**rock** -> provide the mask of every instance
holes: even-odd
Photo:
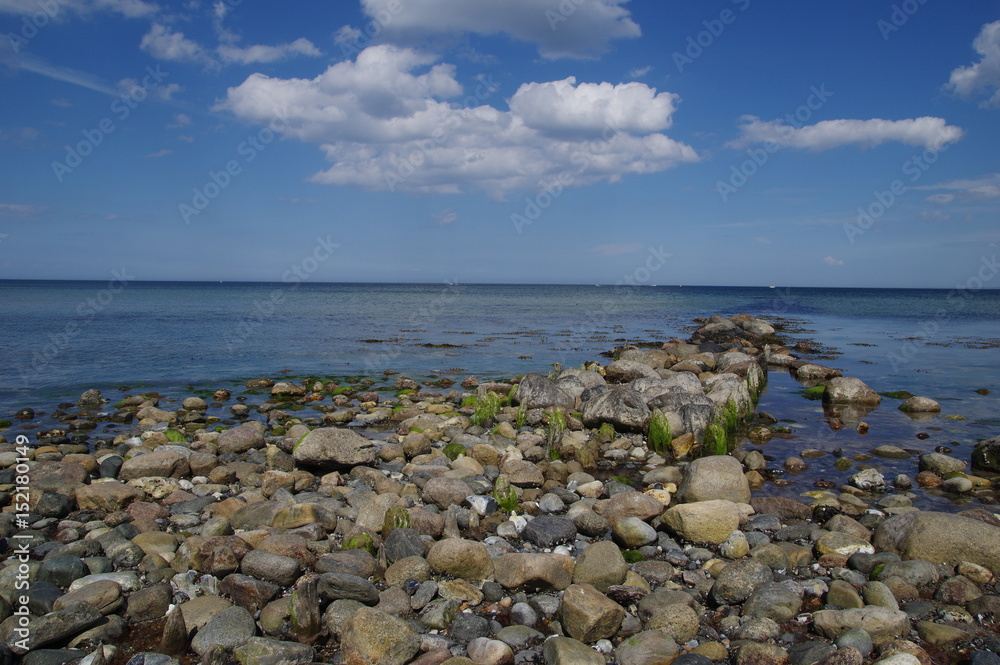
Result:
[[[544,477],[541,470],[534,464],[528,461],[512,459],[504,463],[501,469],[501,473],[508,478],[509,482],[513,485],[524,488],[531,488],[540,487],[544,482]]]
[[[952,514],[928,511],[906,512],[890,518],[876,529],[873,543],[877,550],[895,552],[905,559],[913,559],[953,565],[965,561],[983,566],[995,571],[1000,570],[1000,528],[970,518]]]
[[[80,487],[76,492],[77,505],[80,510],[96,510],[108,512],[113,512],[124,510],[130,503],[144,499],[145,495],[141,490],[116,481],[103,481]]]
[[[626,639],[616,649],[615,654],[619,665],[668,665],[676,659],[680,651],[676,641],[658,631],[644,631]]]
[[[299,562],[293,558],[260,550],[252,550],[245,555],[241,562],[241,569],[243,573],[274,584],[284,587],[292,586],[302,573]]]
[[[936,647],[941,647],[954,642],[966,640],[971,637],[969,632],[953,626],[937,623],[930,621],[918,621],[915,625],[916,632],[924,642]]]
[[[234,606],[225,609],[214,615],[197,633],[191,643],[191,648],[197,653],[202,656],[209,652],[214,645],[219,645],[227,651],[231,651],[244,644],[257,633],[253,617],[245,608]]]
[[[659,608],[649,617],[645,627],[650,630],[656,630],[680,643],[685,643],[695,638],[699,627],[699,621],[696,613],[688,604],[674,603]]]
[[[684,468],[684,477],[676,495],[681,502],[688,503],[720,499],[737,503],[749,503],[751,496],[750,489],[741,464],[736,458],[726,455],[714,455],[700,458],[693,461]]]
[[[595,507],[599,514],[611,523],[630,517],[635,517],[645,521],[656,517],[664,512],[664,504],[652,496],[639,492],[624,492],[613,496],[608,500],[599,502]]]
[[[80,395],[76,403],[77,407],[83,410],[92,411],[101,409],[107,401],[98,389],[89,389]]]
[[[738,528],[741,514],[736,504],[726,500],[711,500],[694,503],[679,504],[668,508],[661,519],[671,532],[691,542],[700,543],[722,544]]]
[[[763,585],[773,580],[772,570],[764,563],[756,559],[751,558],[731,562],[724,567],[712,586],[711,595],[715,603],[729,605],[741,603],[749,598],[754,591]]]
[[[605,665],[605,659],[602,654],[592,649],[585,644],[575,639],[564,637],[553,637],[545,641],[543,652],[546,665]]]
[[[899,410],[909,413],[935,413],[941,411],[940,404],[934,400],[926,397],[915,396],[906,400],[899,406]]]
[[[376,458],[376,444],[351,430],[329,427],[314,429],[295,445],[292,455],[295,462],[307,467],[330,468],[344,468],[372,464]]]
[[[166,450],[157,450],[150,453],[135,456],[125,461],[120,470],[118,476],[119,480],[126,481],[144,477],[183,478],[190,476],[190,468],[186,457],[174,451]]]
[[[734,661],[735,665],[785,665],[789,660],[789,655],[785,650],[773,644],[766,643],[760,644],[748,642],[743,644],[738,648]]]
[[[559,408],[567,412],[572,410],[575,406],[575,398],[568,394],[552,381],[547,378],[535,373],[529,373],[522,378],[515,393],[513,401],[527,409],[544,409],[552,407]]]
[[[369,665],[373,663],[384,665],[405,665],[420,651],[420,639],[403,620],[375,609],[362,608],[356,610],[345,619],[340,630],[341,651],[345,665]]]
[[[123,603],[121,586],[111,581],[105,580],[89,584],[71,593],[67,593],[56,600],[53,604],[53,610],[58,611],[65,609],[78,602],[84,602],[106,615],[116,611]]]
[[[605,367],[605,379],[610,382],[615,383],[628,383],[636,379],[645,378],[660,379],[659,374],[649,365],[645,363],[632,360],[618,360],[611,363]]]
[[[503,555],[497,560],[494,575],[496,582],[508,589],[518,589],[523,587],[531,589],[547,589],[564,590],[573,582],[574,568],[574,560],[569,556],[562,554],[508,553]]]
[[[865,604],[860,595],[851,584],[843,580],[834,580],[830,583],[826,598],[826,604],[835,608],[843,609],[864,607]]]
[[[646,398],[642,393],[626,388],[617,388],[591,398],[583,406],[582,418],[584,426],[597,428],[604,423],[609,423],[623,431],[633,431],[644,432],[650,417],[650,411],[647,405]]]
[[[996,472],[1000,472],[1000,435],[976,444],[971,456],[972,466],[977,469],[981,469]]]
[[[885,490],[886,486],[884,475],[876,469],[872,468],[866,468],[852,475],[849,479],[849,483],[853,486],[866,492],[881,492]]]
[[[863,628],[857,628],[842,634],[836,641],[837,648],[851,648],[857,651],[860,656],[857,660],[859,664],[862,659],[870,655],[874,646],[870,635]]]
[[[573,584],[564,591],[559,610],[563,628],[575,639],[588,643],[615,636],[626,614],[623,608],[589,584]]]
[[[804,590],[802,586],[791,580],[776,583],[772,582],[763,583],[754,590],[747,599],[742,608],[742,615],[762,618],[769,618],[779,623],[785,623],[795,617],[801,609]]]
[[[85,603],[76,603],[62,610],[51,612],[35,619],[30,622],[30,630],[27,636],[19,636],[13,632],[7,640],[7,644],[15,653],[22,654],[46,645],[62,641],[74,636],[86,630],[99,623],[103,617],[100,611]]]
[[[909,622],[907,615],[902,611],[876,606],[869,606],[862,608],[856,608],[841,610],[821,610],[813,613],[813,626],[817,633],[833,641],[850,630],[861,628],[868,632],[874,645],[878,646],[892,639],[908,634]]]
[[[569,542],[575,538],[577,531],[573,521],[566,517],[551,515],[543,515],[530,521],[521,533],[521,538],[541,548],[550,548],[562,543]]]
[[[234,656],[241,665],[295,665],[307,665],[315,659],[315,651],[311,646],[292,642],[280,641],[259,637],[252,637],[243,645],[235,649]]]
[[[444,477],[430,478],[424,486],[422,493],[422,498],[425,503],[431,503],[446,511],[450,505],[461,505],[472,492],[470,486],[460,479]]]
[[[964,473],[966,469],[966,463],[962,460],[939,453],[930,453],[922,454],[919,459],[919,469],[922,471],[930,471],[942,477],[957,473]]]
[[[319,579],[318,592],[320,597],[325,601],[345,599],[358,601],[366,605],[373,606],[379,602],[379,591],[371,582],[364,578],[348,574],[330,573],[323,573]]]
[[[478,580],[488,578],[493,572],[494,566],[486,546],[479,542],[455,538],[449,538],[434,543],[427,555],[427,560],[434,572],[447,574],[469,580]]]
[[[306,393],[305,388],[289,382],[276,382],[271,388],[271,395],[279,397],[303,397]]]
[[[514,654],[510,646],[501,641],[482,637],[470,641],[466,649],[470,659],[478,665],[514,665]]]
[[[634,549],[657,541],[657,533],[655,529],[647,523],[636,517],[629,517],[624,519],[619,520],[613,524],[613,535],[616,541],[622,544],[626,549]]]
[[[826,554],[838,554],[848,557],[856,553],[874,554],[875,548],[867,541],[847,533],[832,531],[819,538],[815,545],[815,549],[818,556]]]
[[[828,382],[822,400],[827,403],[867,406],[876,406],[880,404],[881,398],[878,394],[859,379],[852,377],[835,377]]]
[[[247,423],[220,433],[216,443],[220,454],[227,453],[243,454],[250,450],[263,448],[265,442],[263,434],[254,425]]]
[[[628,566],[618,546],[609,541],[600,541],[587,547],[578,555],[572,576],[573,584],[589,584],[602,593],[606,593],[609,586],[624,584],[628,571]]]

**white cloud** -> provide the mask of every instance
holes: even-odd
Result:
[[[985,107],[1000,107],[1000,20],[984,25],[973,43],[973,48],[981,57],[979,61],[967,66],[957,68],[951,72],[948,86],[956,94],[966,98],[982,93],[990,96],[981,104]]]
[[[156,59],[168,61],[183,62],[191,62],[209,65],[216,64],[214,60],[203,47],[194,41],[185,37],[184,33],[172,31],[161,23],[154,23],[147,34],[142,37],[140,48]]]
[[[55,98],[49,101],[54,105],[63,108],[70,108],[74,106],[71,101],[65,98]]]
[[[516,190],[534,190],[562,175],[566,186],[580,186],[604,180],[614,181],[629,173],[651,173],[700,159],[692,148],[655,131],[669,126],[675,95],[660,93],[641,84],[574,84],[575,80],[523,85],[511,98],[509,112],[484,103],[495,93],[484,87],[479,90],[481,105],[460,107],[445,101],[464,94],[451,65],[410,49],[381,44],[362,51],[355,60],[336,63],[314,79],[277,79],[256,73],[234,88],[214,108],[229,110],[242,120],[271,125],[285,137],[318,143],[332,166],[312,176],[313,182],[360,187],[364,189],[451,193],[481,188],[497,198]],[[540,112],[543,100],[553,101],[545,118]],[[617,129],[601,134],[608,125]]]
[[[843,119],[823,121],[813,125],[796,128],[786,124],[781,120],[763,121],[754,116],[744,116],[739,138],[727,144],[727,147],[740,148],[751,144],[770,142],[782,148],[790,147],[820,151],[839,146],[854,144],[870,147],[891,141],[933,149],[958,140],[963,134],[963,130],[955,126],[947,125],[944,119],[932,117],[898,120],[871,119],[867,120]]]
[[[647,75],[653,70],[653,66],[644,66],[646,67],[636,68],[629,71],[628,76],[633,79],[637,78],[641,78]]]
[[[129,18],[141,18],[158,12],[159,8],[156,4],[138,0],[0,0],[0,13],[6,13],[22,15],[32,15],[40,12],[58,21],[63,12],[71,12],[81,14],[87,14],[97,11],[108,11],[120,14]]]
[[[223,45],[218,48],[218,52],[224,62],[229,63],[247,64],[260,63],[269,63],[299,55],[314,57],[322,55],[318,48],[307,39],[300,38],[290,43],[276,46],[256,45],[245,47],[240,47],[229,45]]]
[[[51,64],[46,60],[23,50],[15,59],[9,60],[15,68],[28,71],[55,80],[67,83],[112,96],[117,94],[115,87],[95,75],[68,67]],[[8,40],[0,38],[0,55],[4,55],[5,48],[9,48]]]
[[[172,154],[174,151],[170,149],[162,149],[162,150],[145,155],[146,158],[160,158]]]
[[[831,256],[828,256],[821,260],[825,265],[832,266],[842,266],[846,263],[843,260],[837,259]]]
[[[543,58],[583,58],[594,57],[606,51],[611,40],[638,37],[642,33],[624,6],[627,0],[409,0],[400,7],[399,0],[362,0],[362,9],[380,28],[379,37],[400,43],[415,43],[431,34],[468,32],[486,35],[505,34],[514,39],[535,43]]]
[[[764,244],[772,244],[772,242],[768,237],[760,236],[756,236],[758,237],[754,237],[754,240],[759,243]]]
[[[48,206],[0,203],[0,218],[8,219],[13,218],[22,218],[29,217],[51,210]]]
[[[956,197],[952,194],[946,194],[943,193],[939,194],[934,194],[926,197],[926,200],[930,202],[944,205],[952,202]]]
[[[362,36],[363,33],[360,30],[349,25],[344,25],[333,34],[333,42],[338,45],[350,44]]]
[[[928,196],[926,200],[938,203],[949,203],[960,198],[964,201],[974,200],[991,199],[1000,197],[1000,173],[992,173],[977,178],[949,180],[941,183],[915,187],[913,189],[944,192]]]
[[[444,210],[439,213],[432,215],[438,225],[449,225],[453,223],[458,219],[458,215],[454,210],[449,208]]]
[[[192,118],[186,114],[182,113],[174,114],[174,122],[165,126],[169,129],[176,129],[188,126],[192,124]]]
[[[649,133],[669,128],[678,96],[667,92],[657,94],[654,89],[640,83],[625,83],[617,85],[585,83],[577,84],[574,76],[561,81],[522,84],[509,103],[511,111],[522,119],[527,127],[552,135],[598,136],[606,129],[638,133]]]

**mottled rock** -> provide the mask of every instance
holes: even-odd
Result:
[[[726,541],[732,533],[738,528],[741,514],[736,504],[726,500],[711,500],[694,503],[678,504],[667,509],[662,518],[663,522],[671,532],[691,542],[719,544]]]
[[[866,630],[871,637],[874,645],[878,646],[894,638],[906,635],[909,629],[908,617],[904,612],[876,606],[865,606],[867,607],[841,610],[821,610],[813,613],[813,626],[817,633],[833,641],[848,631],[859,628]]]
[[[560,607],[560,616],[565,630],[574,638],[586,643],[615,636],[626,614],[623,608],[589,584],[573,584],[564,591]]]
[[[600,541],[585,548],[578,556],[573,570],[572,579],[574,584],[590,584],[602,593],[606,593],[609,586],[623,584],[628,572],[628,566],[618,546],[609,541]]]
[[[965,560],[995,570],[1000,570],[1000,527],[995,527],[975,519],[946,513],[926,511],[906,513],[889,518],[876,529],[873,543],[878,550],[894,552],[906,559],[914,559],[955,565]]]
[[[686,503],[707,501],[720,499],[737,503],[748,503],[751,497],[750,489],[741,464],[736,458],[726,455],[714,455],[700,458],[685,466],[683,479],[677,493],[677,499]]]
[[[435,542],[428,553],[427,560],[433,570],[438,573],[443,573],[469,580],[478,580],[491,576],[494,567],[486,546],[479,542],[455,538],[451,538]]]
[[[420,649],[420,639],[403,620],[375,609],[363,608],[356,610],[345,619],[340,629],[341,647],[345,665],[369,665],[373,663],[384,665],[403,665],[411,660]]]
[[[503,555],[497,560],[494,575],[496,582],[508,589],[526,588],[531,589],[547,589],[564,590],[573,582],[574,560],[565,554],[508,553]]]
[[[330,427],[312,430],[296,444],[292,454],[295,462],[307,467],[332,468],[340,468],[372,464],[376,458],[376,444],[351,430]]]

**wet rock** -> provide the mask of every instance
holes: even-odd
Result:
[[[870,406],[876,406],[880,404],[881,398],[878,394],[859,379],[852,377],[835,377],[828,382],[823,397],[825,403]]]
[[[921,471],[929,471],[943,477],[957,473],[964,473],[966,469],[966,463],[962,460],[939,453],[934,452],[921,455],[919,459],[919,467]]]
[[[742,608],[743,615],[761,618],[768,618],[780,623],[785,623],[795,617],[801,609],[804,592],[803,587],[794,581],[789,581],[763,583],[754,590],[747,599]]]
[[[1000,472],[1000,435],[987,440],[977,443],[974,448],[971,456],[971,460],[973,468],[986,470],[996,472]]]
[[[915,396],[906,400],[899,406],[899,410],[908,413],[936,413],[941,411],[940,404],[934,400],[926,397]]]
[[[255,424],[248,423],[228,430],[221,433],[216,442],[220,454],[227,453],[243,454],[250,450],[258,449],[264,446],[264,437]]]
[[[260,550],[254,550],[247,553],[241,561],[241,569],[243,573],[274,584],[285,587],[290,586],[298,579],[301,573],[299,562],[293,558]]]
[[[352,575],[333,573],[326,573],[320,576],[318,591],[321,598],[328,602],[333,600],[344,599],[355,600],[369,606],[375,606],[379,601],[379,591],[373,584],[366,579]]]
[[[91,411],[100,410],[107,401],[98,389],[89,389],[80,395],[76,402],[76,406],[81,409]]]
[[[471,641],[467,647],[467,652],[471,660],[478,665],[513,665],[514,661],[514,654],[510,646],[501,641],[491,639],[484,637],[480,637]]]

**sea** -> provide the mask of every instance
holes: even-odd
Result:
[[[690,336],[697,317],[746,313],[780,324],[793,340],[808,343],[816,352],[808,357],[859,378],[879,392],[906,391],[940,401],[943,414],[929,419],[913,419],[898,410],[900,400],[889,398],[865,417],[869,434],[859,434],[854,422],[833,420],[820,403],[803,398],[800,385],[784,371],[772,370],[759,408],[778,418],[791,434],[757,447],[779,470],[784,459],[808,448],[858,458],[846,472],[832,467],[833,454],[809,462],[810,468],[762,490],[775,493],[811,491],[817,479],[841,483],[860,466],[877,465],[891,478],[894,473],[916,474],[916,460],[863,459],[877,445],[892,444],[917,453],[943,449],[966,460],[977,440],[1000,435],[1000,290],[962,288],[938,290],[656,285],[548,285],[333,283],[263,283],[28,281],[0,281],[0,419],[12,419],[15,412],[28,406],[40,414],[34,421],[14,421],[3,436],[47,426],[44,415],[93,387],[113,402],[127,395],[156,390],[167,402],[224,386],[236,391],[250,378],[349,380],[368,377],[389,391],[395,372],[420,381],[449,378],[507,379],[530,372],[548,373],[554,365],[577,366],[625,344],[651,344]],[[919,494],[924,507],[946,508],[990,501],[990,497],[951,496],[929,491]]]

